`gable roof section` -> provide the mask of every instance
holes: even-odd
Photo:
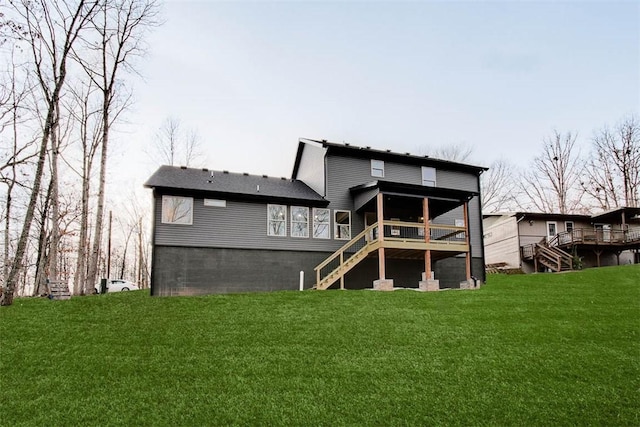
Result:
[[[214,197],[226,199],[246,201],[279,202],[291,204],[296,203],[311,206],[322,207],[328,205],[327,201],[303,182],[298,180],[237,173],[232,173],[225,171],[213,171],[206,169],[200,169],[170,166],[165,166],[160,167],[147,181],[144,186],[148,188],[152,188],[164,193],[170,192],[176,195],[197,195],[205,197]]]
[[[327,149],[327,154],[364,159],[371,159],[423,166],[432,167],[438,169],[458,171],[479,175],[489,168],[438,159],[428,156],[421,156],[408,153],[399,153],[388,150],[380,150],[369,147],[360,147],[349,144],[342,144],[329,142],[325,140],[317,140],[300,138],[292,176],[296,177],[299,169],[302,152],[306,143],[316,143]]]

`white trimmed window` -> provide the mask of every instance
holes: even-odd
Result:
[[[267,214],[267,218],[268,236],[286,236],[286,223],[287,211],[286,206],[282,205],[273,205],[269,204],[267,207],[268,212]]]
[[[436,169],[431,167],[422,167],[422,185],[425,186],[435,187],[436,185]]]
[[[291,206],[291,237],[296,237],[309,238],[309,208],[307,207]]]
[[[376,160],[371,159],[371,176],[373,177],[377,177],[384,178],[385,175],[384,170],[384,161]]]
[[[170,196],[164,195],[162,198],[162,215],[161,222],[168,224],[192,225],[193,219],[193,198],[188,197]]]
[[[322,208],[313,208],[313,238],[328,239],[330,238],[330,210]]]
[[[351,211],[335,210],[334,213],[334,238],[340,240],[351,240]]]

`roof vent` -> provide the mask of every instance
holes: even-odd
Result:
[[[229,171],[227,170],[223,170],[223,174],[229,174]]]
[[[405,152],[405,154],[409,156],[410,155],[412,154],[409,152]]]
[[[268,175],[262,175],[263,178],[268,178]]]
[[[371,147],[370,146],[366,146],[366,149],[371,149]]]
[[[287,180],[287,178],[285,177],[281,177],[281,180]]]
[[[179,168],[184,170],[188,168],[185,166],[179,166],[181,167]]]
[[[242,174],[245,176],[249,176],[249,174],[245,172]]]
[[[202,172],[203,171],[207,172],[209,170],[206,168],[202,168]]]
[[[389,153],[392,151],[389,149],[388,149],[385,151]]]
[[[344,143],[344,145],[348,147],[349,146],[351,145],[348,143]]]

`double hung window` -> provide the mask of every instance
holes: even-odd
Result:
[[[269,204],[267,207],[267,224],[268,230],[267,232],[268,236],[280,236],[278,237],[286,236],[286,229],[287,211],[286,206],[282,205],[273,205]]]
[[[340,240],[351,240],[351,211],[335,210],[334,213],[334,238]]]
[[[291,208],[291,237],[301,237],[305,238],[309,237],[309,208],[305,207],[293,206]]]
[[[313,238],[328,239],[330,238],[330,210],[322,208],[313,208]]]
[[[371,176],[373,177],[377,177],[384,178],[385,174],[384,167],[384,161],[378,160],[371,160]]]

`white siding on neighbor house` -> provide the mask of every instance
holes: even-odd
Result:
[[[282,250],[319,251],[334,251],[340,248],[345,242],[325,239],[291,237],[290,205],[287,205],[287,219],[286,224],[287,232],[285,237],[267,235],[267,203],[255,203],[227,201],[226,207],[206,207],[202,198],[195,198],[193,205],[193,225],[184,225],[164,224],[160,222],[162,198],[158,196],[155,200],[156,206],[156,226],[155,245],[194,247],[263,249]],[[310,214],[309,227],[310,237],[313,223]]]
[[[518,240],[518,225],[515,216],[506,216],[497,221],[492,221],[492,224],[487,226],[484,231],[485,259],[486,264],[506,263],[508,267],[515,268],[520,267],[520,250]]]
[[[312,189],[322,196],[325,196],[325,157],[326,149],[309,143],[305,143],[298,168],[297,177],[293,177],[304,182]]]
[[[565,223],[566,219],[560,216],[556,218],[553,217],[540,219],[532,219],[525,217],[518,225],[518,232],[520,236],[520,246],[526,246],[532,244],[538,243],[545,237],[547,237],[547,222],[556,222],[557,226],[557,233],[566,232]],[[591,229],[594,227],[586,221],[573,220],[575,229],[584,228]]]

